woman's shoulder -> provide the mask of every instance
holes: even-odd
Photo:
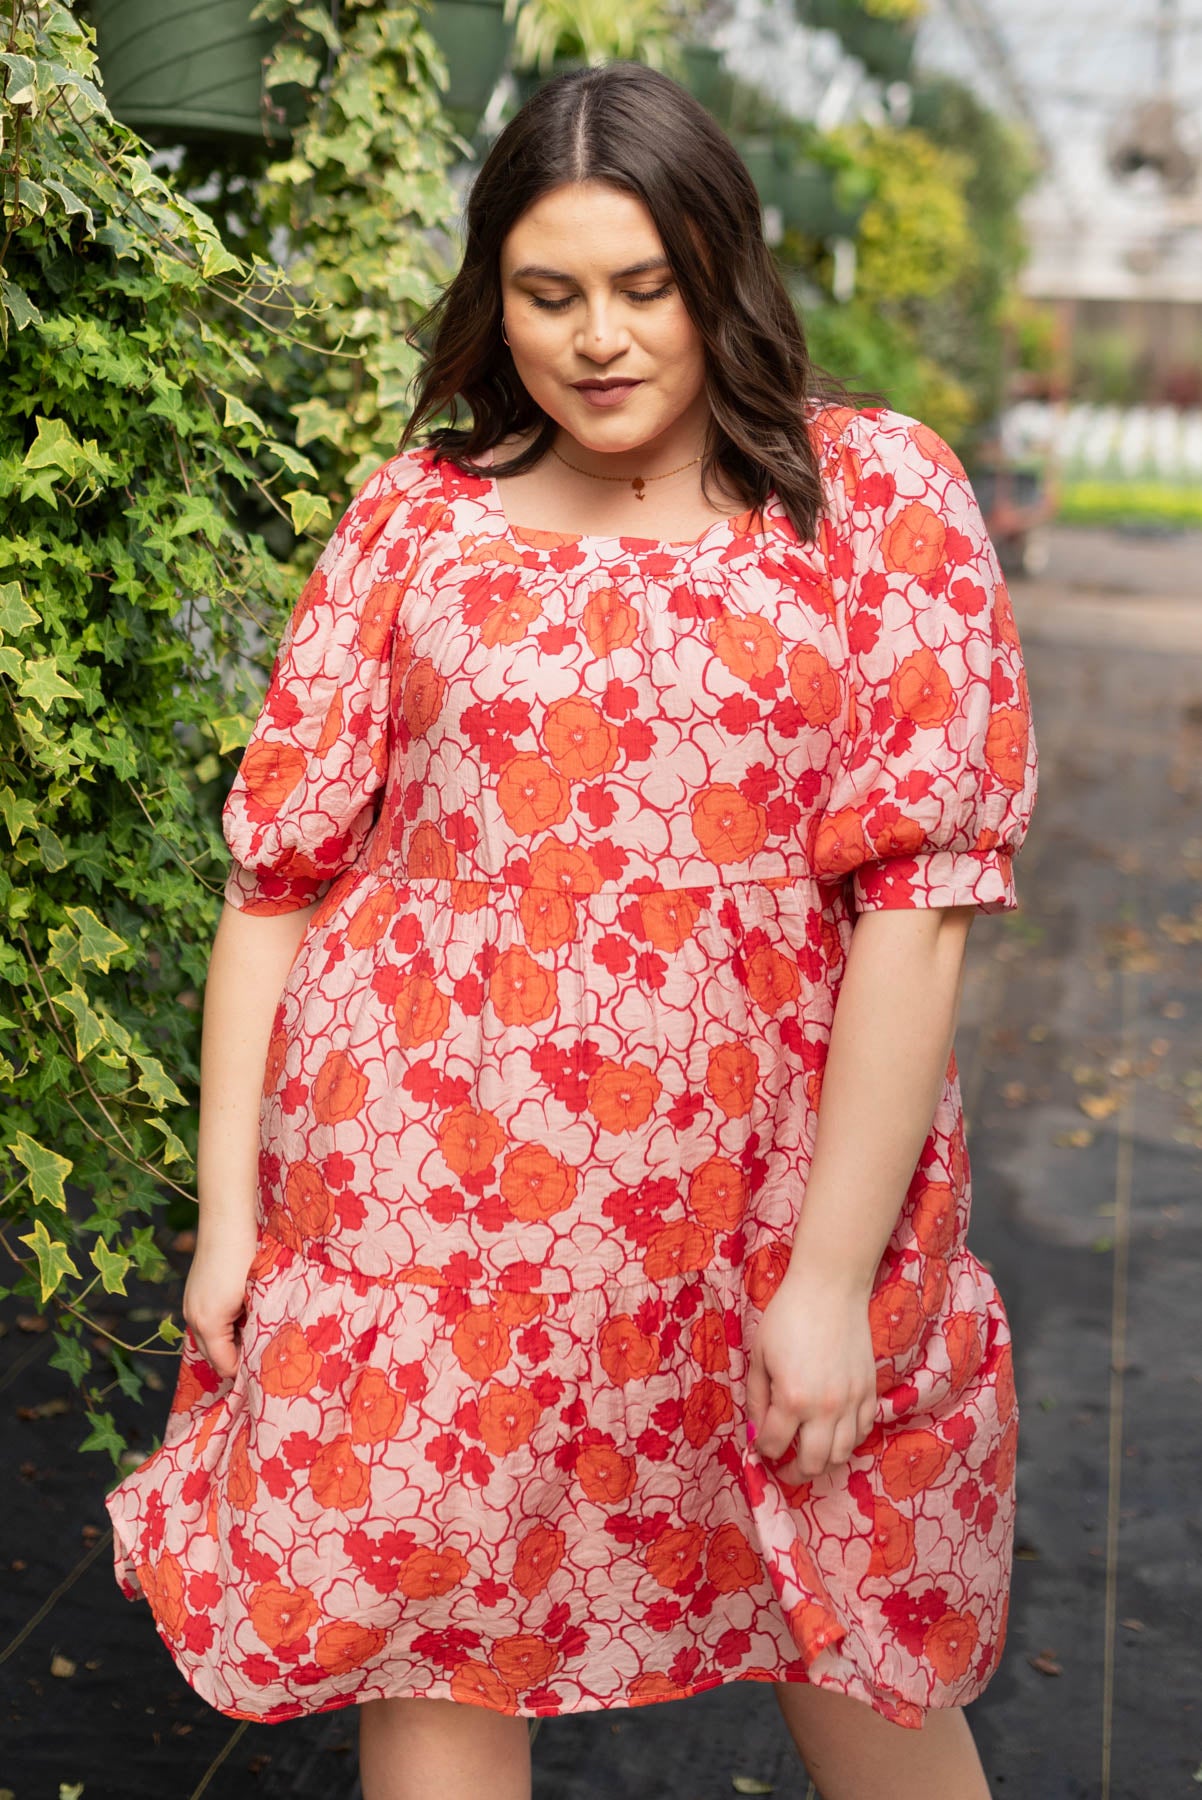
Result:
[[[884,406],[858,408],[830,403],[817,405],[813,411],[811,427],[817,440],[821,460],[832,473],[857,473],[866,464],[890,473],[909,468],[928,475],[937,470],[964,480],[965,472],[959,457],[943,437],[930,425],[897,409]]]

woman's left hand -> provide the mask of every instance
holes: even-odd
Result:
[[[873,1427],[877,1399],[875,1362],[866,1292],[845,1289],[801,1270],[789,1269],[764,1310],[751,1347],[746,1400],[759,1454],[766,1458],[781,1458],[797,1439],[795,1456],[775,1472],[789,1485],[813,1479],[844,1464]]]

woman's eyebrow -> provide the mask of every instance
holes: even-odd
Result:
[[[566,281],[574,279],[570,274],[548,267],[526,263],[512,272],[513,278],[532,277]],[[666,258],[651,258],[619,270],[611,271],[611,279],[621,279],[664,268],[670,267]]]

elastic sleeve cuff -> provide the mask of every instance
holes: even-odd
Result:
[[[934,850],[907,857],[897,856],[866,863],[851,871],[854,912],[885,910],[973,906],[985,913],[1010,911],[1018,905],[1013,869],[1013,854],[1000,848],[980,851]]]
[[[331,886],[331,880],[297,876],[287,877],[268,871],[259,872],[235,862],[230,867],[224,889],[224,901],[237,910],[259,916],[273,916],[302,909],[319,901]]]

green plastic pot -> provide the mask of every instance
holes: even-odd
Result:
[[[509,57],[516,25],[504,19],[504,0],[435,0],[426,24],[448,64],[449,87],[443,96],[443,107],[456,131],[467,140],[473,136]]]
[[[147,138],[179,142],[218,139],[264,140],[287,137],[303,113],[303,93],[295,88],[274,90],[271,101],[287,114],[283,123],[264,115],[263,62],[276,41],[279,24],[249,19],[254,0],[91,0],[105,94],[115,116]]]

